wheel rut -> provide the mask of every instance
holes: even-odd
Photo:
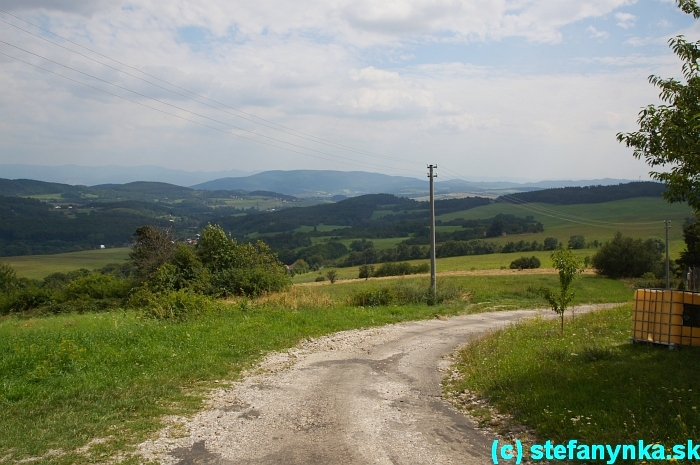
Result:
[[[154,439],[139,445],[139,451],[144,457],[165,464],[250,465],[314,465],[319,464],[372,465],[444,464],[465,465],[490,463],[490,446],[494,438],[478,429],[471,420],[453,408],[441,395],[442,368],[447,368],[445,357],[470,338],[482,333],[540,313],[552,317],[552,310],[519,310],[461,316],[443,320],[411,322],[364,330],[347,331],[304,342],[289,351],[269,354],[256,368],[228,387],[213,391],[208,400],[208,407],[191,418],[170,418],[168,422],[186,433],[175,436],[172,427],[167,427]],[[577,306],[577,313],[615,306],[616,304]]]

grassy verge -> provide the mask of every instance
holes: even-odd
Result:
[[[626,305],[621,308],[579,316],[573,321],[568,321],[564,336],[560,335],[556,322],[539,320],[525,322],[486,336],[471,343],[460,353],[456,367],[462,377],[445,383],[446,392],[472,412],[482,423],[493,424],[494,409],[485,407],[484,399],[498,412],[512,415],[513,421],[530,427],[539,439],[561,443],[573,438],[582,443],[597,444],[637,443],[642,438],[646,443],[659,442],[666,445],[687,443],[688,439],[697,439],[700,431],[700,350],[691,347],[671,352],[665,348],[630,344],[631,305]]]
[[[38,255],[7,257],[1,257],[0,261],[11,265],[16,271],[18,276],[33,279],[41,279],[53,273],[60,272],[66,273],[82,268],[91,270],[101,268],[110,263],[123,263],[128,257],[131,247],[117,248],[76,252],[48,255]]]
[[[181,322],[158,321],[135,311],[33,318],[6,318],[0,320],[0,430],[0,459],[15,461],[30,457],[44,457],[34,463],[89,463],[125,451],[158,429],[163,415],[191,413],[202,407],[202,396],[221,379],[234,379],[241,370],[255,362],[264,352],[289,348],[305,337],[315,337],[337,331],[433,317],[498,309],[543,306],[541,298],[528,290],[531,286],[557,284],[554,276],[497,276],[493,277],[458,277],[440,280],[440,286],[461,286],[470,303],[459,299],[435,306],[413,304],[398,306],[357,307],[347,304],[359,293],[401,284],[422,288],[428,286],[425,278],[363,282],[294,289],[255,300],[238,300],[219,305],[215,311]],[[580,301],[628,301],[632,292],[619,282],[588,276],[579,281]],[[60,450],[61,454],[45,456],[49,450]],[[137,459],[124,455],[127,463]]]

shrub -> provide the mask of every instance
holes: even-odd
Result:
[[[359,267],[359,273],[358,277],[361,279],[367,279],[372,276],[373,276],[375,269],[373,265],[363,265]]]
[[[298,259],[290,267],[293,274],[293,275],[302,274],[308,273],[310,271],[310,267],[308,263],[304,260],[302,259]]]
[[[621,233],[617,232],[612,240],[604,244],[590,260],[597,273],[612,278],[639,277],[650,271],[657,276],[663,275],[663,266],[661,262],[664,245],[657,239],[634,239],[630,237],[623,237]]]
[[[392,290],[388,288],[381,288],[377,289],[368,289],[357,291],[352,297],[352,301],[355,306],[368,307],[386,306],[394,303],[396,297]]]
[[[0,292],[9,292],[17,287],[18,283],[15,270],[11,266],[4,263],[0,263]]]
[[[55,300],[53,294],[50,290],[41,288],[33,284],[29,284],[22,287],[19,287],[8,293],[0,294],[0,314],[21,313],[26,312],[50,304]]]
[[[437,295],[433,296],[430,287],[425,287],[421,282],[411,282],[409,283],[400,283],[395,285],[378,288],[364,289],[355,292],[351,297],[351,303],[356,306],[371,307],[379,306],[396,305],[422,304],[432,305],[456,299],[466,295],[461,287],[450,284],[439,283],[437,287]]]
[[[315,282],[322,282],[326,280],[327,279],[323,276],[318,276],[315,278]]]
[[[105,275],[97,273],[92,274],[76,279],[65,286],[64,295],[65,300],[106,299],[119,299],[127,297],[132,287],[131,281],[120,279],[112,275]]]
[[[557,248],[558,244],[558,239],[553,237],[547,237],[549,238],[545,238],[543,248],[543,250],[554,250]]]
[[[138,276],[144,280],[148,279],[156,270],[169,261],[175,250],[175,245],[173,239],[169,230],[160,230],[152,226],[142,226],[137,228],[132,238],[133,246],[132,250],[130,254],[130,259],[137,271]]]
[[[572,249],[582,249],[586,247],[586,243],[585,238],[583,235],[574,235],[569,238],[568,245],[568,247]]]
[[[333,270],[328,270],[330,271],[327,271],[326,275],[331,284],[334,284],[337,279],[337,271]]]
[[[183,289],[177,291],[162,293],[155,293],[143,288],[132,295],[129,301],[129,306],[135,308],[143,310],[146,315],[159,319],[166,319],[182,321],[195,316],[207,313],[217,308],[216,302],[209,297]]]
[[[398,263],[384,263],[371,275],[375,277],[392,276],[399,276],[413,274],[424,273],[430,271],[430,266],[426,263],[413,266],[406,262],[402,262]]]
[[[531,258],[526,257],[522,257],[511,262],[510,267],[512,269],[533,269],[540,268],[541,264],[540,260],[535,256],[529,257]]]
[[[284,265],[278,260],[276,255],[263,241],[258,241],[254,244],[238,244],[236,240],[228,236],[220,226],[209,225],[202,230],[199,241],[195,250],[197,258],[204,268],[208,270],[211,276],[211,283],[210,294],[223,296],[236,295],[256,296],[262,293],[282,290],[291,284]]]

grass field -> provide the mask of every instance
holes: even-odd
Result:
[[[75,314],[41,318],[0,318],[0,421],[0,457],[13,463],[31,457],[44,457],[31,463],[64,464],[102,462],[119,451],[128,450],[160,427],[162,415],[191,413],[202,407],[202,397],[210,387],[225,385],[214,381],[235,379],[242,369],[251,365],[267,351],[291,347],[302,339],[347,329],[368,327],[403,321],[498,309],[541,306],[544,302],[528,288],[556,284],[556,276],[490,276],[440,279],[440,286],[459,285],[468,301],[462,299],[435,306],[417,304],[377,307],[348,306],[348,299],[359,291],[404,283],[402,279],[294,289],[254,301],[233,301],[208,314],[180,322],[165,322],[152,319],[137,311],[123,311],[95,314]],[[621,282],[586,275],[577,284],[578,302],[628,301],[632,293]],[[105,442],[92,443],[83,453],[76,450],[98,437]],[[418,287],[427,289],[428,279],[422,278],[416,282]],[[134,463],[126,454],[126,463]],[[45,456],[49,450],[59,451]]]
[[[535,256],[540,259],[542,268],[552,268],[552,263],[549,251],[533,251],[531,252],[501,253],[493,254],[449,257],[437,259],[437,273],[441,272],[465,270],[483,270],[509,268],[511,262],[522,256],[530,257]],[[329,270],[336,270],[339,279],[353,279],[358,277],[359,266],[343,268],[329,267],[318,271],[296,276],[292,279],[294,283],[301,283],[314,281],[319,276],[325,276]],[[580,249],[573,252],[579,258],[594,254],[597,249]],[[413,265],[429,263],[428,259],[406,261]],[[375,268],[382,265],[374,264]]]
[[[95,250],[49,255],[38,255],[11,257],[0,257],[0,262],[10,264],[16,271],[18,276],[34,279],[40,279],[52,273],[59,272],[67,272],[82,268],[91,270],[100,268],[110,263],[120,263],[127,259],[131,248],[118,248]]]
[[[560,334],[557,321],[530,321],[513,326],[472,342],[461,352],[456,367],[462,378],[446,382],[444,388],[457,404],[471,412],[480,422],[503,432],[508,430],[508,420],[494,414],[493,406],[498,412],[512,415],[514,423],[530,426],[540,441],[548,439],[560,444],[573,438],[584,444],[636,444],[641,439],[647,444],[658,442],[667,446],[687,443],[688,439],[698,440],[700,432],[700,349],[691,347],[669,352],[668,348],[629,344],[631,305],[593,313],[567,320],[564,336]]]
[[[625,200],[595,204],[564,205],[532,204],[536,207],[545,208],[553,213],[542,214],[520,206],[502,203],[496,203],[460,212],[451,213],[436,218],[445,221],[457,218],[472,219],[489,218],[501,213],[514,215],[519,217],[532,216],[544,226],[544,233],[499,237],[491,240],[501,243],[523,239],[528,241],[537,240],[541,242],[547,237],[555,237],[565,243],[571,235],[583,234],[587,241],[597,240],[604,241],[611,239],[616,231],[620,231],[625,235],[644,238],[651,237],[665,238],[663,220],[671,220],[670,240],[682,242],[682,226],[686,217],[692,216],[692,210],[685,204],[669,204],[662,199],[648,198],[634,198]],[[574,222],[565,221],[555,216],[569,215]],[[651,222],[656,224],[626,225],[623,223],[641,223]],[[595,223],[593,220],[608,223]]]

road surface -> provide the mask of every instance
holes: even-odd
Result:
[[[441,395],[441,381],[448,361],[444,358],[471,337],[536,314],[537,309],[476,314],[447,319],[404,323],[365,330],[346,331],[303,343],[290,351],[268,355],[258,367],[240,380],[212,393],[206,409],[190,419],[168,418],[169,427],[164,429],[158,438],[139,445],[144,457],[166,464],[328,465],[490,464],[490,447],[493,437],[476,428],[474,423],[453,408]],[[577,306],[578,312],[611,306]],[[546,316],[556,316],[549,310],[541,312]]]

